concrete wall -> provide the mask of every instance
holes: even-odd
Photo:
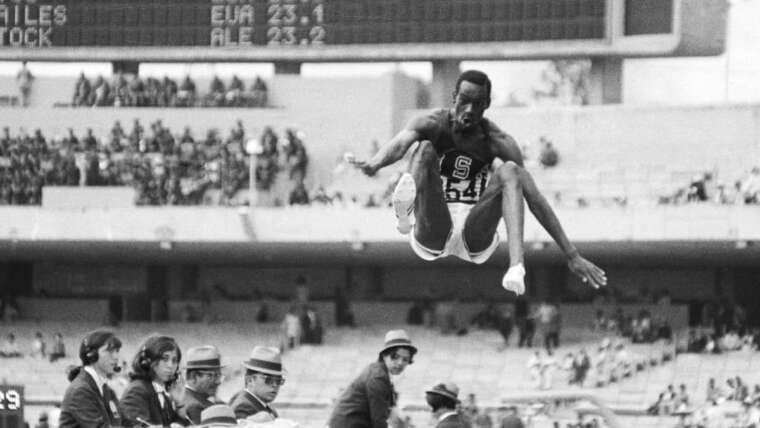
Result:
[[[258,208],[249,216],[248,210],[233,208],[184,207],[114,209],[108,210],[47,210],[36,207],[0,207],[0,237],[11,237],[17,240],[44,240],[147,241],[156,242],[167,239],[176,242],[325,242],[400,242],[408,239],[395,231],[395,220],[390,210],[380,208],[368,209],[329,207],[291,208]],[[598,207],[580,208],[560,208],[555,211],[573,241],[651,241],[760,240],[760,224],[757,206],[692,205],[678,206],[607,208]],[[526,218],[525,241],[549,241],[550,237],[529,214]],[[501,236],[506,236],[500,225]]]
[[[730,179],[756,165],[760,156],[760,105],[722,105],[699,107],[647,107],[605,106],[577,108],[518,109],[510,108],[491,109],[486,115],[522,144],[533,144],[543,135],[551,139],[560,152],[561,167],[576,171],[638,171],[646,173],[668,173],[672,171],[700,171],[718,168],[724,175],[719,178]]]
[[[19,298],[17,300],[19,307],[19,312],[24,319],[35,319],[45,321],[57,321],[101,323],[105,320],[108,312],[108,301],[97,299],[61,299]]]
[[[54,321],[100,323],[105,319],[108,307],[107,300],[87,299],[61,299],[21,298],[17,301],[22,315],[33,314],[34,319],[42,321]],[[217,322],[255,323],[258,309],[264,304],[269,308],[270,322],[280,322],[290,306],[288,302],[267,299],[260,301],[212,301],[207,310]],[[404,325],[411,302],[385,302],[353,301],[350,306],[359,325],[376,325],[399,326]],[[564,327],[591,328],[596,310],[602,310],[608,315],[614,312],[618,306],[582,304],[567,304],[559,306]],[[687,307],[683,305],[619,305],[625,314],[636,315],[642,308],[650,311],[653,317],[666,319],[676,331],[688,326],[688,314]],[[169,321],[181,321],[186,308],[191,307],[198,313],[203,313],[204,309],[200,301],[176,299],[169,302]],[[456,305],[456,316],[463,326],[467,324],[477,312],[483,309],[484,305],[479,303],[461,303]],[[328,301],[313,301],[312,305],[320,316],[325,327],[334,325],[334,304]]]

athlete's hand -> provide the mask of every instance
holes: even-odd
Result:
[[[568,265],[571,271],[580,277],[583,282],[589,284],[596,289],[607,285],[607,278],[605,272],[600,268],[580,255],[576,255],[568,261]]]
[[[371,165],[368,161],[364,160],[357,160],[352,153],[344,153],[344,161],[349,164],[358,169],[368,176],[374,176],[377,172],[379,168]]]

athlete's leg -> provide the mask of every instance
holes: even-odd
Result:
[[[415,213],[415,238],[421,245],[432,250],[443,250],[452,227],[451,217],[445,202],[439,168],[439,160],[436,152],[431,142],[427,141],[421,141],[413,153],[410,162],[410,172],[416,185],[416,195],[414,207]]]
[[[507,231],[510,262],[511,267],[523,262],[524,199],[522,189],[522,168],[512,162],[507,162],[497,167],[488,185],[479,200],[471,210],[465,222],[464,231],[465,242],[471,252],[478,252],[487,249],[491,244],[499,222],[503,217]]]
[[[506,162],[496,169],[490,182],[480,199],[471,210],[465,222],[463,236],[469,251],[475,253],[486,249],[492,244],[500,218],[504,220],[508,237],[509,263],[510,267],[502,281],[502,286],[518,295],[523,294],[525,289],[524,282],[525,270],[523,265],[524,257],[523,243],[524,217],[524,201],[522,187],[522,168],[513,162]]]

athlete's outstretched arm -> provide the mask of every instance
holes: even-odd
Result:
[[[423,139],[428,134],[432,124],[427,115],[421,115],[414,118],[399,132],[389,141],[381,147],[375,155],[370,159],[365,161],[359,160],[352,161],[353,165],[360,169],[366,174],[372,176],[379,170],[384,167],[392,164],[402,159],[409,149],[414,143]]]
[[[580,255],[576,247],[571,243],[554,211],[548,201],[539,190],[529,172],[524,169],[522,154],[515,140],[510,136],[502,132],[494,132],[497,156],[504,161],[512,161],[520,166],[521,183],[524,197],[530,210],[542,226],[550,235],[560,248],[568,260],[569,268],[586,282],[590,282],[592,286],[597,287],[606,285],[606,275],[604,271]]]

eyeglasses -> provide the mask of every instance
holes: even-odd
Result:
[[[285,384],[285,378],[281,377],[265,375],[257,375],[262,378],[263,378],[266,385],[274,387],[279,387]]]

